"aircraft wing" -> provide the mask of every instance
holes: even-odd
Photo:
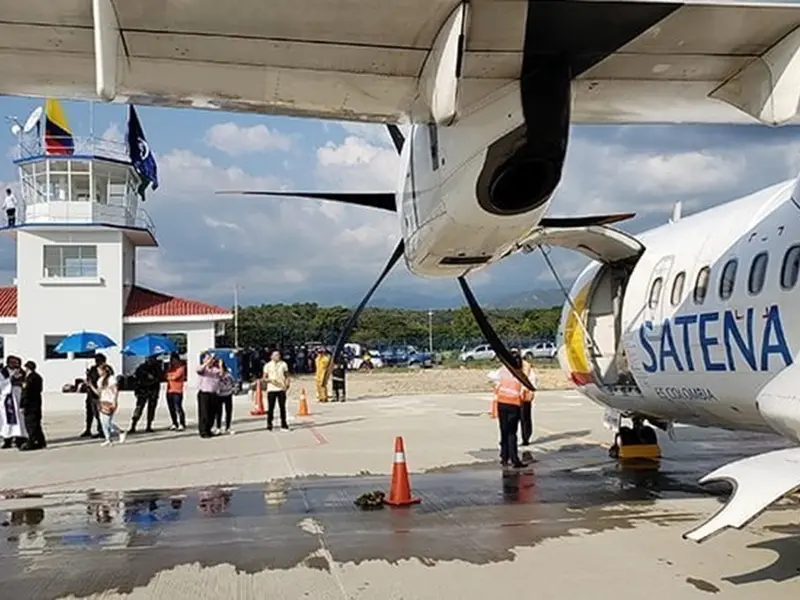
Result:
[[[700,480],[700,484],[724,480],[733,486],[732,494],[725,505],[714,515],[702,524],[684,535],[684,538],[697,542],[702,542],[728,528],[740,529],[755,519],[771,505],[796,489],[800,488],[800,447],[773,451],[739,460],[721,467]]]
[[[429,100],[431,81],[457,82],[458,111],[466,111],[517,80],[545,57],[560,53],[570,57],[575,83],[573,121],[584,123],[709,122],[723,123],[786,122],[795,116],[798,97],[795,29],[800,23],[800,2],[785,1],[770,5],[729,1],[682,2],[569,0],[471,0],[460,21],[458,0],[183,0],[0,0],[0,94],[111,100],[144,104],[392,122],[403,119],[421,97]],[[463,55],[446,54],[452,47],[463,49]]]

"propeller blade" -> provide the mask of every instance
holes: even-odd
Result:
[[[543,227],[574,228],[591,226],[606,225],[635,218],[635,213],[618,213],[620,214],[596,215],[577,217],[545,217],[541,219],[539,225]]]
[[[404,253],[404,242],[402,238],[398,244],[383,270],[373,285],[365,295],[356,309],[351,315],[338,337],[331,361],[324,376],[323,385],[327,385],[332,369],[334,364],[341,354],[344,346],[356,323],[359,316],[377,289]]]
[[[399,127],[395,124],[387,124],[388,130],[398,154],[400,154],[402,150],[404,143],[405,139]]]
[[[275,191],[222,190],[215,193],[219,195],[231,194],[286,197],[299,197],[313,199],[327,200],[396,212],[395,194],[388,192],[357,192],[353,193],[341,192],[297,192]]]
[[[492,327],[476,299],[464,277],[460,276],[458,281],[468,305],[482,334],[496,354],[496,355],[501,362],[514,376],[524,386],[531,391],[535,391],[535,389],[521,369],[513,365],[511,354]]]

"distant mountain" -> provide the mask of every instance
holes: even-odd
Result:
[[[454,281],[453,291],[443,291],[441,287],[437,290],[429,292],[400,285],[390,285],[378,289],[368,306],[379,308],[396,308],[416,310],[433,310],[454,309],[467,305]],[[477,296],[483,307],[500,309],[513,308],[548,308],[563,305],[563,297],[559,289],[544,289],[510,293],[504,290],[495,292],[488,286],[475,291]],[[315,290],[313,297],[309,297],[308,292],[300,290],[281,299],[284,303],[305,302],[315,302],[324,306],[340,305],[353,307],[361,300],[364,290],[334,286]],[[242,298],[242,304],[260,304],[264,301],[247,298]]]
[[[488,305],[488,307],[500,309],[519,308],[531,309],[538,308],[549,308],[563,305],[564,301],[564,296],[560,289],[548,289],[534,290],[504,295],[491,301]]]

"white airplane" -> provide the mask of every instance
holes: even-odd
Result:
[[[531,237],[529,249],[541,244],[575,249],[593,260],[574,282],[563,311],[559,331],[559,362],[581,392],[607,409],[606,422],[619,432],[609,453],[616,458],[633,445],[657,445],[656,431],[642,421],[671,432],[674,422],[733,430],[776,433],[796,443],[800,441],[800,371],[796,362],[800,325],[796,304],[800,271],[800,177],[759,191],[748,196],[681,219],[679,205],[670,223],[636,236],[605,226],[552,230]],[[701,483],[725,479],[733,484],[733,493],[724,509],[684,537],[699,542],[726,528],[742,528],[778,499],[800,487],[800,446],[759,455],[727,464],[701,479]],[[633,426],[620,428],[621,418],[631,418]]]
[[[480,311],[463,277],[516,251],[534,228],[605,223],[608,217],[563,220],[545,216],[561,176],[571,123],[759,123],[777,125],[797,121],[800,91],[800,2],[745,0],[615,0],[301,0],[265,2],[261,0],[58,0],[0,0],[0,93],[90,99],[133,103],[386,122],[402,158],[396,190],[377,194],[305,194],[314,197],[377,207],[397,212],[403,237],[387,268],[403,257],[410,271],[422,276],[457,277],[475,314]],[[502,362],[509,364],[508,351],[496,349],[499,341],[482,325]],[[411,124],[407,144],[396,125],[400,121]]]

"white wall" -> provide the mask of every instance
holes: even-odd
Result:
[[[199,354],[205,350],[215,347],[215,334],[214,321],[177,321],[173,322],[158,322],[130,323],[124,325],[124,343],[133,338],[150,333],[157,334],[186,334],[187,340],[187,351],[188,385],[192,387],[196,386],[197,380],[196,372],[199,367]],[[142,360],[138,357],[124,357],[124,373],[131,373]]]
[[[69,358],[44,360],[44,335],[62,336],[82,330],[102,332],[118,343],[117,347],[102,350],[115,370],[120,371],[123,336],[122,316],[124,311],[122,285],[123,263],[123,233],[118,231],[88,228],[84,230],[61,231],[43,230],[34,232],[22,230],[17,232],[17,268],[18,310],[16,339],[7,341],[6,353],[18,354],[23,360],[31,359],[37,362],[47,391],[60,390],[64,384],[84,375],[90,360]],[[98,278],[93,280],[64,279],[56,283],[43,278],[43,247],[49,244],[89,244],[97,246]]]

